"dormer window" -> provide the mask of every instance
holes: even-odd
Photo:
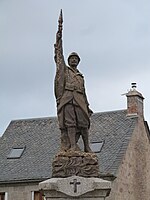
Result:
[[[104,141],[99,141],[101,142],[94,142],[90,143],[91,150],[96,153],[99,153],[101,150],[104,143]]]
[[[12,148],[8,156],[6,157],[9,159],[13,159],[20,158],[22,155],[25,149],[25,147],[21,147],[23,148]]]

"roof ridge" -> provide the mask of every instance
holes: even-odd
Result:
[[[36,120],[49,119],[53,119],[58,117],[54,116],[50,116],[48,117],[39,117],[35,118],[37,117],[33,118],[35,117],[31,118],[33,117],[29,118],[15,119],[11,120],[11,122],[20,121],[27,121]]]
[[[30,117],[32,118],[27,118],[15,119],[11,120],[11,122],[20,121],[27,121],[34,120],[49,119],[54,119],[58,117],[56,116],[51,116],[47,117],[49,116],[45,117],[44,116],[42,117],[32,117],[34,118]],[[126,111],[126,109],[122,109],[120,110],[116,110],[108,111],[98,112],[94,112],[93,115],[97,114],[110,113],[118,112],[122,111]]]
[[[107,113],[111,113],[123,111],[127,111],[127,109],[122,109],[120,110],[116,110],[106,111],[98,112],[94,112],[93,115],[95,114],[99,114],[102,113],[100,114]]]
[[[46,116],[48,117],[35,117],[31,118],[33,117],[29,118],[25,118],[17,119],[12,119],[11,122],[20,121],[27,121],[34,120],[49,119],[54,119],[58,117],[56,116],[48,116],[50,117]],[[93,115],[103,113],[101,114],[106,113],[110,113],[124,111],[128,110],[126,109],[122,109],[120,110],[114,110],[108,111],[98,112],[94,112]]]

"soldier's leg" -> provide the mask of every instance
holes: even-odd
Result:
[[[83,141],[84,145],[84,151],[87,152],[92,152],[92,151],[89,145],[89,133],[88,128],[82,128],[81,131]]]
[[[81,133],[81,131],[77,130],[76,131],[76,143],[77,143],[80,137]]]
[[[77,143],[78,143],[81,133],[80,131],[76,129],[76,149],[77,151],[81,151],[81,150]]]
[[[70,147],[70,141],[68,136],[67,129],[61,129],[61,151],[67,151]]]
[[[58,111],[60,112],[57,112],[58,119],[60,131],[61,131],[61,150],[64,151],[68,150],[70,147],[70,142],[68,136],[67,130],[64,123],[64,107],[60,110]]]
[[[70,142],[70,146],[71,150],[76,150],[76,117],[74,109],[74,105],[70,103],[69,103],[65,105],[64,114],[65,126],[67,129],[68,137]]]
[[[79,106],[77,106],[75,110],[76,110],[77,122],[78,127],[80,130],[82,137],[84,145],[84,151],[87,152],[92,152],[89,145],[89,133],[88,129],[89,125],[89,120],[88,118]]]
[[[76,128],[74,127],[69,127],[67,128],[68,132],[68,136],[70,141],[70,150],[76,150]]]

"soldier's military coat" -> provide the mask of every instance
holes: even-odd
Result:
[[[89,119],[89,111],[88,107],[89,103],[88,103],[85,91],[84,82],[84,78],[82,74],[77,70],[78,71],[74,71],[71,67],[65,66],[64,69],[64,71],[62,71],[59,69],[58,69],[55,80],[55,92],[57,104],[57,111],[60,116],[60,113],[63,108],[67,103],[72,102],[74,106],[79,106],[85,114],[88,121]]]
[[[91,113],[90,114],[89,104],[87,100],[86,94],[85,92],[84,79],[83,75],[77,69],[75,70],[69,66],[66,66],[63,55],[62,44],[62,40],[60,39],[57,43],[57,47],[55,44],[55,57],[56,67],[55,86],[55,93],[57,105],[57,111],[60,128],[65,128],[64,126],[63,119],[65,115],[64,111],[63,109],[65,105],[71,102],[72,102],[74,106],[79,106],[82,110],[84,112],[84,116],[87,118],[88,122],[88,128],[90,124],[90,122],[89,118]]]

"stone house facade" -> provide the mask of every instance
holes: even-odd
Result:
[[[143,108],[143,96],[134,87],[126,94],[127,98],[127,109],[122,110],[98,113],[94,113],[91,119],[90,139],[91,147],[98,157],[99,161],[100,177],[112,181],[112,189],[109,197],[106,198],[109,200],[139,200],[137,199],[149,200],[150,194],[150,133],[148,125],[144,119]],[[54,116],[49,118],[29,119],[11,121],[11,122],[3,135],[0,139],[0,200],[43,200],[44,198],[40,192],[38,186],[39,182],[51,178],[51,164],[55,154],[58,153],[60,141],[60,134],[57,123],[57,120]],[[82,149],[82,143],[80,145]]]

